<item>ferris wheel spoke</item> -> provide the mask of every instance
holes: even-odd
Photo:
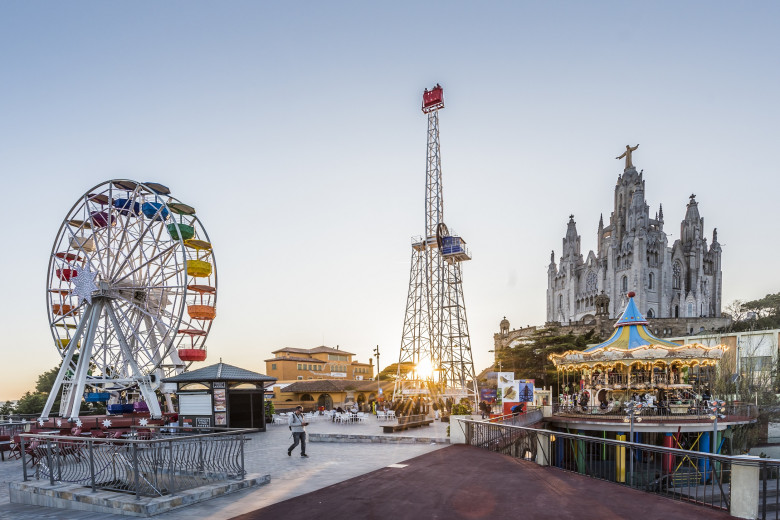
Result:
[[[164,249],[148,260],[143,264],[137,267],[131,271],[126,273],[120,278],[113,280],[114,283],[118,283],[126,279],[145,267],[148,263],[153,261],[156,259],[161,257],[166,254],[175,249],[176,245],[174,242],[174,244]]]
[[[113,276],[117,276],[124,268],[136,249],[142,244],[144,239],[149,232],[152,228],[154,221],[150,220],[145,226],[139,237],[137,239],[135,243],[128,252],[125,258],[122,263],[118,265],[117,269],[113,271]]]
[[[172,327],[162,320],[158,318],[158,316],[149,312],[130,300],[120,295],[119,297],[123,302],[122,306],[117,305],[119,311],[124,315],[126,314],[122,311],[122,307],[125,306],[133,310],[141,315],[149,318],[159,326],[164,327],[166,331],[172,330]],[[169,316],[172,318],[174,317],[166,311],[162,309],[160,314]]]

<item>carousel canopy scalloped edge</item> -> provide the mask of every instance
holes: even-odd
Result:
[[[676,348],[657,344],[646,345],[628,350],[608,347],[591,352],[587,352],[570,350],[560,354],[551,354],[547,357],[552,361],[558,370],[575,370],[583,368],[593,368],[599,365],[608,368],[618,365],[630,366],[636,364],[659,363],[665,365],[678,364],[682,366],[712,366],[717,364],[730,346],[721,344],[713,347],[709,347],[696,343],[682,345]]]

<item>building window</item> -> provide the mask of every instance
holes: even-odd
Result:
[[[680,262],[675,262],[673,266],[673,274],[672,281],[673,289],[681,289],[681,274],[682,268]]]
[[[309,394],[303,394],[301,397],[301,401],[314,401],[314,398]]]
[[[653,273],[649,273],[648,280],[648,288],[652,290],[653,288],[654,290],[654,275]]]
[[[299,363],[297,365],[297,370],[302,370],[302,365],[303,364]]]
[[[303,376],[299,376],[301,375],[297,376],[297,380],[303,380]]]
[[[650,318],[655,318],[653,309],[649,309],[647,313],[647,317]]]
[[[277,364],[273,363],[271,366],[272,370],[276,370],[277,368]]]
[[[628,290],[628,281],[627,276],[623,276],[621,282],[622,292],[626,293]]]

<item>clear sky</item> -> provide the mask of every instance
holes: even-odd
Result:
[[[0,399],[14,399],[33,387],[36,376],[59,362],[47,323],[45,286],[48,257],[60,222],[79,195],[106,179],[123,178],[164,183],[179,199],[195,206],[213,242],[219,271],[219,312],[208,341],[210,358],[262,372],[272,350],[282,347],[341,346],[365,362],[379,344],[381,366],[397,360],[409,277],[410,237],[423,233],[426,121],[420,110],[422,89],[442,83],[447,104],[440,117],[446,224],[466,238],[474,259],[464,267],[464,291],[477,372],[490,364],[493,335],[505,314],[513,327],[545,321],[546,266],[552,249],[558,258],[569,214],[574,213],[585,251],[594,248],[599,213],[608,219],[625,144],[642,144],[633,161],[644,173],[651,212],[663,202],[666,230],[675,241],[690,193],[696,193],[708,238],[716,226],[723,246],[723,301],[756,298],[779,290],[777,229],[779,181],[775,154],[780,119],[779,4],[775,2],[238,2],[4,2],[0,4],[0,159],[5,250],[0,259],[3,287],[0,312],[4,331]]]

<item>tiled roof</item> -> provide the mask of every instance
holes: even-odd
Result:
[[[286,352],[302,354],[327,353],[331,354],[350,355],[356,355],[353,353],[349,352],[324,346],[321,346],[310,349],[305,349],[289,347],[282,348],[272,352],[275,354],[279,352]]]
[[[259,382],[275,382],[277,378],[254,372],[220,362],[220,363],[195,370],[186,372],[170,378],[163,379],[163,382],[182,382],[205,381],[236,381]]]
[[[289,356],[291,357],[277,357],[270,359],[265,360],[265,362],[282,361],[292,361],[309,362],[326,364],[328,362],[313,358],[295,357]]]

